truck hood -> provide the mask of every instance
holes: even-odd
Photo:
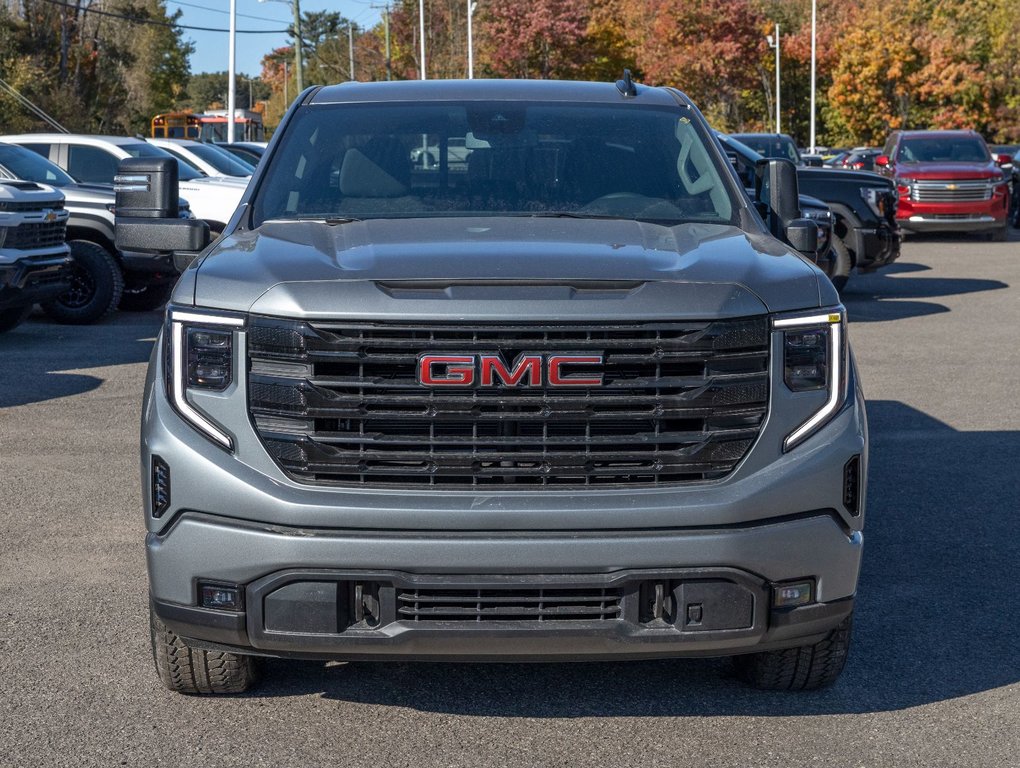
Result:
[[[896,175],[902,178],[919,179],[944,179],[955,180],[998,179],[1004,176],[999,166],[987,162],[976,163],[954,162],[943,162],[905,163],[901,162],[896,164]]]
[[[799,180],[813,189],[823,184],[847,184],[854,182],[862,186],[868,186],[885,187],[891,190],[894,186],[892,180],[871,171],[862,171],[808,167],[799,167],[797,171]]]
[[[293,317],[415,316],[505,317],[519,311],[563,316],[634,316],[690,318],[725,317],[810,308],[839,301],[821,272],[768,235],[753,236],[735,227],[709,224],[688,224],[672,227],[629,221],[494,217],[390,220],[382,219],[334,225],[311,221],[269,221],[256,230],[237,232],[218,243],[192,270],[195,279],[182,281],[174,301],[188,299],[189,283],[197,306]]]

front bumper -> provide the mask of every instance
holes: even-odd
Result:
[[[23,258],[11,265],[0,265],[0,310],[18,307],[24,307],[51,299],[66,292],[70,286],[69,257],[65,254],[47,255]]]
[[[174,631],[196,646],[217,647],[262,655],[335,659],[380,658],[519,660],[736,654],[817,642],[852,610],[853,595],[795,608],[772,608],[772,582],[752,571],[721,566],[645,567],[601,572],[613,556],[637,563],[737,561],[772,573],[820,573],[827,593],[852,590],[852,584],[840,584],[837,572],[857,572],[862,534],[847,535],[831,517],[823,515],[729,532],[620,532],[595,536],[507,537],[492,536],[363,536],[327,531],[291,531],[243,526],[205,516],[187,516],[167,538],[149,537],[150,562],[169,562],[171,548],[181,557],[205,556],[211,565],[196,575],[194,586],[212,569],[214,581],[266,572],[244,586],[244,611],[223,611],[153,599],[154,612]],[[530,561],[544,564],[539,573],[492,574],[487,564],[506,559],[508,547]],[[387,562],[427,571],[362,569],[347,563]],[[799,566],[789,571],[767,561],[778,555]],[[331,567],[287,568],[283,563],[332,563]],[[560,573],[565,557],[575,564],[576,571]],[[437,610],[443,614],[433,621],[428,613]],[[467,572],[439,573],[453,567]],[[544,616],[522,618],[528,611]],[[243,559],[228,553],[245,551]]]

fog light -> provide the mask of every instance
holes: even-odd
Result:
[[[802,581],[774,585],[773,592],[773,601],[774,607],[788,607],[804,605],[813,602],[813,581]]]
[[[201,607],[220,610],[239,611],[243,609],[243,598],[241,588],[236,586],[199,583],[199,603]]]

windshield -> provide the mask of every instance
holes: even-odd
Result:
[[[0,164],[12,175],[17,179],[47,184],[59,187],[75,183],[73,179],[58,166],[34,152],[21,147],[5,144],[0,144]]]
[[[984,142],[978,137],[968,135],[964,136],[920,137],[904,138],[898,154],[898,161],[910,163],[917,162],[990,162],[990,156]]]
[[[568,103],[472,102],[468,103],[418,103],[317,105],[301,109],[289,124],[254,199],[254,224],[278,218],[394,218],[498,215],[612,217],[672,224],[695,221],[732,224],[736,204],[708,147],[710,139],[682,111],[625,104],[600,105]]]
[[[249,176],[253,174],[254,167],[232,155],[228,152],[213,145],[197,143],[186,147],[188,151],[215,168],[219,173],[229,176]]]
[[[794,143],[787,135],[765,135],[733,134],[736,138],[766,158],[788,159],[795,163],[800,164],[801,160]]]
[[[131,157],[171,157],[177,161],[179,171],[178,176],[180,181],[195,180],[193,179],[203,178],[204,175],[180,159],[160,148],[149,144],[142,143],[121,145],[121,149],[128,153]]]

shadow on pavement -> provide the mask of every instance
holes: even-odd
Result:
[[[147,361],[152,351],[153,340],[160,330],[163,316],[160,312],[143,313],[119,313],[98,324],[86,326],[60,325],[36,318],[0,336],[0,408],[39,402],[88,392],[100,386],[103,380],[95,375],[79,371]]]
[[[938,314],[949,312],[949,308],[941,304],[922,300],[927,299],[1008,288],[1008,284],[997,280],[970,278],[958,278],[910,277],[906,275],[929,271],[930,267],[916,264],[896,262],[889,267],[872,274],[852,276],[841,297],[847,309],[851,322],[879,322]]]
[[[725,659],[603,663],[514,665],[459,664],[267,662],[267,679],[255,696],[290,696],[321,690],[326,698],[461,715],[547,718],[740,715],[775,716],[893,711],[980,692],[1020,682],[1015,643],[1020,611],[1014,587],[1020,554],[1020,475],[1015,469],[1020,456],[1020,432],[960,432],[896,400],[869,402],[872,456],[866,543],[850,662],[838,684],[827,690],[808,693],[769,693],[752,690],[732,679]]]

